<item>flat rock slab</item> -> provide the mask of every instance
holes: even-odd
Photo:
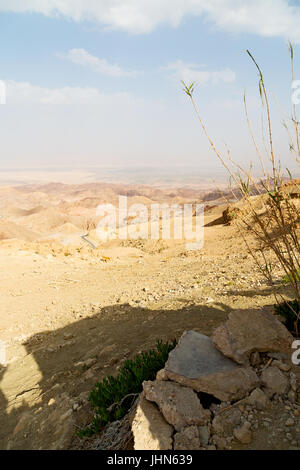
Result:
[[[261,352],[288,352],[294,339],[284,325],[271,313],[260,310],[237,310],[230,313],[227,322],[216,329],[212,336],[212,340],[216,348],[220,350],[225,355],[240,364],[244,364],[248,362],[250,354],[256,351]]]
[[[210,338],[195,331],[187,331],[183,335],[175,349],[170,353],[169,358],[162,373],[158,375],[166,379],[171,380],[192,388],[196,391],[210,394],[223,401],[229,401],[241,399],[258,386],[259,380],[253,369],[238,366],[235,362],[225,356],[215,348]]]

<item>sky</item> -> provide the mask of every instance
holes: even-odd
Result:
[[[125,167],[180,168],[196,168],[212,174],[220,169],[220,164],[211,150],[188,98],[183,92],[181,81],[196,81],[195,98],[201,115],[218,148],[225,153],[229,150],[238,163],[246,164],[257,159],[247,126],[243,105],[243,95],[245,90],[253,129],[263,150],[261,118],[262,110],[258,87],[258,74],[245,49],[250,50],[263,70],[271,105],[276,154],[290,169],[296,165],[289,152],[289,141],[282,124],[283,113],[291,114],[291,79],[287,40],[294,43],[296,79],[300,80],[300,1],[274,0],[87,0],[0,0],[0,81],[5,84],[6,94],[5,104],[0,104],[0,169]]]

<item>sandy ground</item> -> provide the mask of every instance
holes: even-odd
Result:
[[[94,250],[87,248],[81,251],[51,250],[44,244],[23,243],[12,240],[0,243],[0,312],[0,338],[7,346],[7,367],[0,372],[0,449],[65,449],[74,446],[76,430],[88,423],[92,416],[92,411],[87,401],[88,394],[94,384],[106,375],[115,373],[124,359],[155,346],[157,339],[179,338],[185,330],[194,329],[209,335],[215,327],[225,320],[231,310],[264,307],[271,310],[274,303],[270,288],[262,278],[234,227],[210,224],[221,216],[220,209],[214,209],[206,215],[205,242],[203,250],[187,252],[183,243],[160,243],[128,242],[123,246],[116,242]],[[274,448],[274,443],[265,434],[255,445],[259,448]],[[279,448],[288,448],[288,443],[282,442]],[[77,363],[88,360],[85,367]]]

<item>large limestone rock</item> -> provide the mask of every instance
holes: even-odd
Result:
[[[143,392],[139,399],[134,417],[133,418],[131,427],[134,439],[134,450],[172,450],[172,436],[174,431],[173,427],[168,424],[163,417],[156,406],[145,399]]]
[[[143,383],[143,387],[146,399],[154,402],[158,405],[161,412],[168,423],[174,426],[177,431],[181,431],[183,428],[194,425],[204,425],[210,420],[210,411],[203,408],[197,395],[192,389],[182,386],[176,383],[163,381],[156,381],[154,382],[148,381]]]
[[[217,349],[221,351],[226,356],[241,364],[246,364],[251,353],[256,351],[261,352],[285,352],[290,349],[293,339],[289,332],[281,322],[271,313],[260,310],[249,310],[246,312],[241,310],[237,310],[230,313],[229,317],[226,323],[217,328],[212,335],[212,340]]]
[[[195,331],[189,331],[184,333],[175,349],[171,353],[163,371],[158,374],[158,378],[165,380],[169,379],[191,388],[198,392],[202,392],[210,394],[223,401],[229,401],[241,399],[258,386],[259,382],[258,377],[252,369],[238,366],[235,362],[223,356],[214,346],[210,338]]]

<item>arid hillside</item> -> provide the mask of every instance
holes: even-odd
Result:
[[[103,183],[96,183],[77,185],[68,185],[57,183],[43,185],[31,185],[12,187],[0,187],[0,236],[1,240],[15,238],[21,240],[41,240],[57,238],[61,235],[68,234],[84,234],[88,231],[95,228],[99,219],[96,214],[96,209],[99,205],[109,203],[118,206],[119,196],[127,196],[129,207],[133,204],[143,204],[148,207],[154,203],[182,204],[186,203],[199,202],[207,195],[207,191],[195,190],[182,188],[176,189],[161,189],[148,186],[126,185]]]

